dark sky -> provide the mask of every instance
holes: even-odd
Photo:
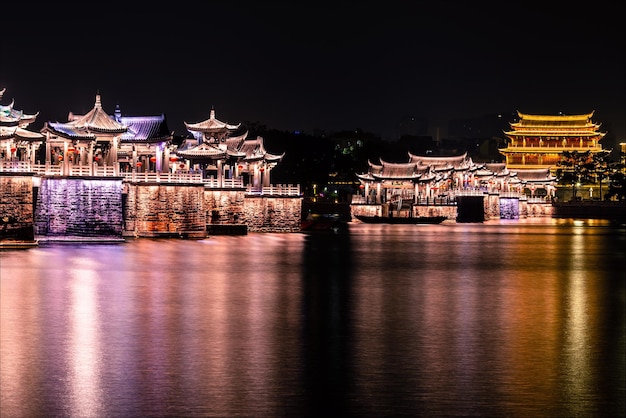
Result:
[[[22,4],[9,11],[3,9],[0,61],[0,88],[6,88],[3,104],[14,98],[17,108],[28,113],[41,112],[35,129],[48,120],[67,121],[68,112],[85,113],[93,107],[96,91],[101,93],[104,110],[112,114],[117,103],[127,115],[157,115],[165,112],[170,129],[185,134],[183,121],[194,123],[206,119],[214,106],[218,119],[233,123],[255,120],[273,129],[312,132],[316,128],[332,131],[358,128],[393,140],[401,120],[408,115],[428,119],[433,136],[437,127],[445,138],[448,120],[517,111],[534,114],[574,114],[595,111],[595,119],[619,141],[626,140],[625,49],[623,15],[619,2],[501,2],[483,6],[481,2],[356,2],[346,5],[312,2],[229,2],[152,2],[130,8],[121,2]]]

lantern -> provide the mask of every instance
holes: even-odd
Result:
[[[58,158],[59,161],[62,161],[63,160],[63,156],[61,155],[59,155]]]
[[[360,184],[359,187],[360,189],[364,189],[365,186],[362,184]]]
[[[241,170],[243,169],[243,165],[239,164],[241,165],[238,165],[238,169]]]
[[[142,165],[142,161],[141,163],[140,161],[136,163],[136,165],[137,167],[141,167]]]
[[[10,153],[15,153],[17,149],[16,147],[11,147],[10,151],[12,152]]]
[[[262,172],[264,172],[265,168],[264,170],[264,167],[261,167],[259,170]]]
[[[179,166],[180,169],[184,169],[185,168],[185,164],[182,164],[182,162]]]
[[[68,148],[68,153],[73,153],[75,152],[75,148],[71,147],[72,148]]]
[[[100,160],[100,157],[99,156],[95,156],[94,159],[96,162]]]
[[[150,162],[155,163],[156,161],[156,157],[150,157]]]
[[[173,156],[169,158],[170,162],[174,162],[178,161],[178,158],[175,156]]]

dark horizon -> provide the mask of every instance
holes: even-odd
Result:
[[[67,121],[68,112],[85,113],[92,108],[96,94],[100,93],[104,110],[111,115],[118,104],[125,115],[166,115],[170,130],[185,136],[184,122],[195,123],[207,118],[214,107],[218,119],[231,123],[255,120],[271,129],[312,134],[317,130],[332,132],[360,129],[388,140],[398,139],[401,120],[408,117],[428,120],[428,134],[446,138],[450,120],[478,118],[497,113],[580,114],[595,111],[593,119],[615,144],[626,141],[626,109],[623,52],[626,46],[616,4],[597,2],[583,11],[563,5],[556,15],[529,6],[522,8],[451,2],[433,4],[420,2],[382,9],[374,4],[334,5],[332,9],[302,5],[296,12],[280,1],[260,4],[214,3],[198,8],[195,3],[181,3],[173,9],[99,7],[97,14],[53,4],[38,4],[31,14],[3,5],[3,12],[21,19],[7,19],[3,26],[12,39],[4,49],[0,75],[0,89],[6,88],[3,104],[14,100],[16,109],[40,115],[32,126],[39,129],[45,121]],[[203,25],[191,18],[201,14],[213,17]]]

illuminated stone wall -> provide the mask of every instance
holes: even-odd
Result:
[[[302,199],[299,197],[265,197],[247,196],[244,202],[244,215],[250,232],[300,232],[301,224]]]
[[[244,209],[245,195],[245,189],[226,190],[222,189],[206,189],[204,193],[204,200],[207,217],[207,223],[230,224],[246,225],[247,221]]]
[[[204,186],[200,184],[174,184],[152,183],[130,183],[125,185],[124,222],[124,236],[137,237],[166,237],[199,238],[205,237],[207,220],[204,199]]]
[[[40,179],[40,185],[37,192],[37,198],[35,214],[35,234],[49,236],[104,237],[109,236],[121,237],[122,231],[122,178],[115,178],[45,177]]]
[[[22,173],[18,174],[10,173],[0,173],[0,240],[7,239],[31,241],[34,240],[33,215],[33,178],[32,173]]]
[[[454,220],[457,216],[457,207],[453,205],[413,205],[413,216],[417,217],[422,216],[445,216],[449,219]],[[351,215],[378,216],[384,217],[388,215],[388,211],[384,209],[384,205],[376,204],[351,204]]]

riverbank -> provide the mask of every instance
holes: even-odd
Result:
[[[593,201],[564,202],[555,202],[552,204],[553,208],[553,218],[570,218],[593,219],[604,219],[622,223],[626,222],[626,201],[621,201],[617,202],[611,201]]]

